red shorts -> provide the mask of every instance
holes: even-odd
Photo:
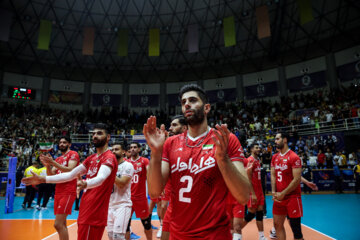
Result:
[[[281,202],[274,201],[273,206],[273,214],[276,215],[286,215],[290,217],[291,218],[298,218],[303,216],[303,211],[301,197],[293,197],[286,199],[281,201]]]
[[[226,203],[227,213],[230,219],[235,218],[244,218],[245,216],[245,206],[240,204],[240,203],[235,202],[237,203],[227,204]]]
[[[132,210],[131,217],[133,213],[134,211],[135,213],[137,218],[139,218],[144,219],[149,217],[149,209],[148,200],[145,198],[141,199],[131,199],[133,204],[132,206]]]
[[[247,204],[248,208],[252,208],[256,209],[260,206],[263,206],[264,205],[264,201],[265,201],[263,193],[262,192],[260,193],[256,193],[257,201],[256,203],[253,203],[251,198],[251,194],[250,193],[250,198]]]
[[[162,230],[162,231],[169,232],[170,232],[170,225],[172,210],[172,206],[171,201],[166,211],[164,218],[162,222],[163,223]]]
[[[78,224],[78,240],[97,240],[102,239],[103,234],[105,229],[105,226],[94,226],[82,224]]]
[[[220,227],[212,228],[208,230],[203,231],[199,233],[193,233],[197,235],[193,236],[187,236],[181,235],[185,233],[183,233],[171,232],[170,236],[170,240],[192,240],[197,239],[216,240],[229,240],[233,239],[231,235],[230,228],[230,226],[222,226]]]
[[[76,196],[74,195],[55,195],[54,204],[54,213],[55,215],[60,214],[65,214],[70,215],[72,211],[72,207],[75,200],[76,200]]]

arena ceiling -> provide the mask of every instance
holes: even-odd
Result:
[[[304,25],[300,24],[298,7],[295,0],[170,0],[64,0],[60,1],[50,0],[2,0],[0,7],[14,12],[9,42],[0,42],[0,61],[2,70],[24,74],[71,80],[102,82],[140,82],[185,81],[215,78],[258,71],[303,61],[360,44],[360,0],[312,0],[314,20]],[[255,10],[262,5],[267,5],[270,17],[271,37],[258,40]],[[46,19],[53,22],[52,33],[49,51],[37,50],[37,44],[40,19]],[[235,22],[237,43],[235,47],[224,47],[222,19],[228,16],[235,16]],[[83,27],[94,27],[96,32],[94,56],[82,56]],[[148,32],[149,28],[160,28],[160,57],[148,57]],[[186,32],[188,25],[197,23],[199,27],[199,53],[188,53]],[[116,55],[117,41],[117,33],[118,29],[129,29],[128,57],[120,57]]]

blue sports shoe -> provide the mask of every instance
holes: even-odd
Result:
[[[132,232],[131,231],[130,239],[140,239],[141,237]]]
[[[158,227],[151,225],[152,229],[157,230],[158,230]]]

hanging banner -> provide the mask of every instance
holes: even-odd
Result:
[[[235,101],[236,101],[237,96],[237,92],[235,88],[233,89],[221,89],[206,91],[206,93],[208,97],[210,103],[226,102]]]
[[[270,23],[269,17],[268,10],[266,5],[259,7],[256,10],[257,27],[258,33],[258,38],[260,39],[264,38],[269,37],[271,36]]]
[[[121,102],[121,95],[113,94],[92,94],[92,104],[94,107],[103,106],[119,106]]]
[[[159,56],[160,54],[160,30],[158,29],[150,29],[149,32],[149,56]]]
[[[303,25],[313,20],[312,7],[311,0],[297,0],[298,8],[299,9],[300,21],[301,25]]]
[[[360,78],[360,61],[356,62],[355,62],[347,64],[337,67],[338,76],[341,82],[343,82],[355,80],[359,80]]]
[[[0,9],[0,41],[4,41],[5,42],[9,41],[11,24],[12,24],[12,12],[8,11],[4,9]]]
[[[127,56],[128,54],[128,31],[127,29],[123,29],[118,32],[118,41],[117,52],[118,56]]]
[[[95,33],[95,29],[90,27],[86,27],[85,29],[84,27],[84,33],[82,54],[85,55],[93,55],[94,53],[94,45]]]
[[[49,98],[49,102],[52,103],[56,103],[73,104],[82,104],[82,93],[69,92],[55,91],[50,91]]]
[[[37,48],[43,50],[48,50],[49,48],[50,41],[52,28],[52,24],[50,21],[46,20],[41,20],[40,23],[39,35],[38,40],[38,44]]]
[[[159,105],[159,95],[131,95],[131,107],[158,107]]]
[[[193,24],[188,26],[188,52],[190,53],[194,53],[199,52],[199,41],[198,26],[197,24]]]
[[[278,85],[276,81],[272,82],[266,83],[262,83],[255,85],[245,87],[245,95],[247,99],[253,99],[258,98],[269,97],[278,96],[279,92],[278,91]]]
[[[326,86],[325,70],[320,72],[318,72],[295,77],[290,79],[287,79],[287,88],[288,88],[290,92],[294,92],[310,90],[312,89],[319,88]]]
[[[229,16],[231,17],[224,18],[223,23],[224,39],[225,47],[235,46],[236,44],[236,40],[235,25],[234,16]]]

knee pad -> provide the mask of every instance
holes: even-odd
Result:
[[[149,217],[145,219],[141,219],[141,221],[143,225],[145,230],[150,230],[151,228],[151,218],[149,215]]]
[[[294,235],[295,240],[296,239],[302,239],[303,237],[301,229],[301,218],[289,218],[290,225]]]
[[[111,239],[116,240],[125,240],[125,234],[123,233],[115,233],[115,231],[113,234],[113,238]]]
[[[109,240],[113,240],[113,232],[108,232],[108,236]]]
[[[245,221],[248,222],[250,222],[253,218],[254,220],[255,214],[255,213],[248,212],[245,216]]]
[[[256,214],[256,221],[263,221],[263,217],[264,215],[263,211],[257,211]]]

